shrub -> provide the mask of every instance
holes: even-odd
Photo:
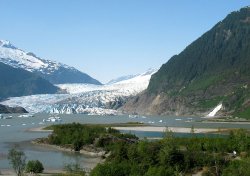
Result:
[[[23,151],[21,151],[15,148],[11,148],[13,149],[10,149],[8,154],[8,158],[10,161],[10,163],[15,171],[15,173],[19,176],[21,176],[23,171],[24,171],[26,161],[26,157]]]
[[[42,173],[44,169],[43,165],[40,161],[36,160],[32,160],[28,162],[26,166],[26,172],[38,173]]]

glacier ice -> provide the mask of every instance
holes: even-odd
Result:
[[[58,84],[57,86],[64,89],[69,93],[65,94],[55,94],[35,95],[19,97],[12,97],[5,101],[1,102],[1,104],[12,106],[20,106],[24,107],[28,111],[34,113],[43,112],[50,113],[71,114],[76,113],[80,113],[92,115],[115,115],[120,113],[116,109],[120,107],[130,96],[133,96],[141,92],[147,88],[150,79],[152,74],[153,74],[158,70],[153,70],[143,73],[131,78],[110,84],[103,85],[81,84]]]

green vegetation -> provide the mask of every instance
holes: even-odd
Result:
[[[105,150],[109,150],[113,147],[112,146],[111,144],[115,141],[133,142],[133,140],[137,140],[138,139],[135,135],[129,134],[122,134],[117,130],[110,128],[112,127],[105,128],[104,126],[100,125],[85,125],[77,123],[71,123],[73,124],[68,124],[56,125],[49,127],[49,129],[53,129],[53,132],[48,138],[44,139],[40,139],[40,142],[56,145],[64,147],[73,149],[75,151],[80,151],[83,147],[84,146],[90,146],[96,150],[98,146],[99,147],[105,148]]]
[[[186,95],[190,93],[190,92],[194,92],[200,90],[207,90],[210,86],[214,84],[217,84],[224,78],[220,75],[205,75],[199,78],[195,81],[194,82],[190,82],[187,86],[181,93],[181,94]]]
[[[164,107],[170,103],[172,107],[162,108],[158,108],[160,114],[167,110],[172,108],[174,106],[179,107],[180,104],[190,109],[190,111],[197,111],[206,112],[222,100],[225,105],[224,112],[228,112],[232,115],[236,115],[249,118],[248,114],[248,110],[250,97],[249,91],[250,73],[250,44],[249,40],[250,34],[250,25],[249,21],[250,15],[250,7],[231,13],[222,21],[218,23],[210,30],[204,34],[188,46],[179,54],[172,57],[167,63],[163,64],[157,73],[152,76],[147,90],[147,94],[152,95],[158,95],[164,92],[168,101],[162,101],[160,105]]]
[[[63,175],[79,176],[85,176],[86,174],[86,173],[82,167],[81,169],[81,166],[77,163],[73,164],[69,164],[65,165],[64,169],[66,172],[67,173]]]
[[[90,172],[90,176],[149,176],[153,175],[158,176],[191,175],[201,171],[203,176],[207,176],[216,175],[220,176],[235,175],[249,175],[249,170],[248,165],[250,162],[250,135],[248,131],[241,129],[232,131],[226,136],[219,135],[215,138],[203,137],[198,137],[194,134],[189,138],[176,138],[171,131],[167,131],[163,139],[150,141],[146,139],[140,140],[135,136],[130,134],[122,134],[118,131],[110,127],[106,128],[100,125],[84,125],[76,123],[71,124],[57,125],[52,126],[54,132],[49,137],[43,141],[62,146],[69,146],[77,151],[87,146],[91,146],[104,149],[110,153],[104,157],[104,162],[100,163]],[[58,175],[86,175],[84,169],[80,167],[79,163],[71,164],[65,166],[66,172]],[[194,130],[192,126],[191,132]]]
[[[224,102],[226,103],[224,103],[227,109],[233,109],[234,111],[233,116],[248,119],[250,119],[249,112],[250,104],[248,103],[250,99],[249,100],[250,95],[250,91],[249,89],[242,86],[234,91],[231,96],[226,97],[225,101]]]
[[[43,165],[40,161],[36,160],[30,160],[32,161],[28,161],[28,163],[26,165],[25,171],[28,173],[42,173],[44,169]]]
[[[8,158],[15,172],[18,176],[22,176],[24,172],[24,170],[28,173],[42,173],[44,169],[43,164],[38,160],[34,160],[28,161],[27,165],[26,162],[26,157],[25,153],[16,147],[15,147],[11,149],[10,149],[8,154]]]
[[[197,138],[194,134],[192,138],[174,138],[171,132],[168,132],[164,139],[157,141],[152,141],[142,140],[132,144],[120,142],[113,144],[112,152],[105,162],[96,166],[89,175],[94,176],[149,176],[153,175],[158,176],[188,175],[203,170],[203,175],[249,175],[249,170],[248,166],[250,159],[249,155],[250,151],[250,135],[244,130],[236,130],[231,132],[228,137],[208,138],[207,137]],[[233,155],[233,151],[237,151],[237,155]]]
[[[197,106],[205,109],[213,108],[217,106],[223,99],[223,97],[216,97],[212,99],[210,99],[202,100],[198,102]]]
[[[250,107],[247,108],[243,111],[237,113],[234,115],[241,118],[250,119]]]
[[[243,8],[238,12],[232,13],[226,17],[223,21],[217,24],[209,31],[204,34],[190,45],[182,52],[178,55],[173,56],[167,63],[163,65],[159,71],[153,76],[150,82],[148,90],[151,92],[161,91],[167,89],[171,90],[192,84],[197,81],[197,88],[204,89],[218,80],[225,79],[226,75],[233,77],[233,81],[237,84],[240,80],[235,80],[236,77],[241,78],[245,76],[249,77],[250,67],[249,52],[250,44],[247,39],[250,34],[250,23],[242,22],[250,16],[250,12],[249,8]]]
[[[250,158],[245,158],[247,159],[235,160],[229,163],[228,167],[224,169],[222,176],[237,176],[235,175],[244,176],[248,176],[250,173],[250,168],[249,166],[250,162]]]
[[[105,132],[106,131],[105,128],[97,126],[85,126],[80,124],[72,123],[74,124],[56,125],[54,126],[52,135],[49,136],[48,141],[51,144],[60,145],[62,146],[71,145],[71,146],[75,151],[79,151],[83,145],[90,144],[92,144],[94,141],[99,135],[100,134]]]
[[[98,127],[108,128],[111,127],[109,128],[116,127],[132,127],[137,126],[135,127],[140,126],[147,126],[149,125],[144,123],[138,122],[127,122],[125,123],[120,123],[104,124],[84,124],[84,126],[88,126],[93,127],[93,126]],[[52,126],[48,126],[44,128],[42,129],[44,130],[53,130],[53,129],[55,125],[50,125]]]
[[[15,147],[15,148],[10,149],[8,154],[8,158],[15,172],[18,176],[21,176],[25,168],[26,162],[26,157],[23,151],[19,150]]]

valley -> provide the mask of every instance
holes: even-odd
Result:
[[[12,106],[21,106],[25,108],[28,112],[33,113],[39,113],[43,112],[48,113],[71,114],[82,113],[80,114],[99,115],[114,115],[121,114],[121,112],[117,111],[126,101],[129,98],[141,92],[147,88],[151,75],[155,73],[158,70],[150,69],[144,73],[140,74],[131,78],[110,84],[103,85],[83,84],[60,84],[56,85],[61,89],[68,93],[66,94],[44,94],[10,98],[7,100],[0,103],[5,105]]]
[[[129,1],[123,2],[107,1],[101,3],[82,1],[72,2],[46,1],[46,6],[40,2],[13,4],[14,10],[7,4],[3,3],[3,25],[0,29],[1,34],[21,46],[21,49],[8,40],[0,40],[0,175],[29,175],[38,174],[56,176],[171,176],[176,175],[195,176],[233,176],[240,175],[249,176],[250,148],[250,6],[242,6],[243,2],[232,4],[223,0],[219,2],[184,2],[180,3],[163,1],[152,1]],[[38,171],[33,168],[39,161],[45,167]],[[34,50],[37,54],[26,49]]]

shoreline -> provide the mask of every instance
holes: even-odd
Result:
[[[201,121],[201,123],[213,123],[228,124],[237,124],[241,125],[244,124],[242,125],[246,124],[250,124],[250,122],[248,121],[245,122],[241,121],[216,121],[210,120],[212,121],[206,120],[205,121]]]
[[[26,129],[25,131],[30,132],[53,132],[53,130],[47,130],[43,129],[47,126],[41,126],[43,127],[38,127]]]
[[[31,141],[32,144],[41,146],[54,149],[65,152],[78,153],[82,154],[83,155],[88,157],[92,157],[98,159],[98,158],[101,159],[101,157],[105,155],[106,152],[104,151],[97,152],[93,152],[82,149],[78,152],[75,151],[69,148],[67,148],[55,145],[50,144],[40,143],[34,140]]]
[[[39,175],[49,175],[65,173],[65,171],[61,169],[47,169],[45,168],[42,174],[41,172]],[[1,173],[0,175],[3,176],[8,176],[12,175],[10,176],[16,175],[16,174],[13,169],[1,169],[1,171],[0,169]],[[29,175],[28,173],[27,175]]]
[[[115,129],[120,130],[133,131],[137,131],[154,132],[165,132],[166,130],[166,129],[175,133],[191,133],[192,129],[192,128],[184,127],[166,127],[152,126],[148,126],[146,127],[112,127]],[[205,133],[218,132],[219,130],[219,129],[213,128],[193,128],[193,130],[194,133]],[[229,129],[220,129],[221,130],[219,131],[227,130]]]
[[[166,129],[175,133],[196,133],[194,134],[203,133],[216,133],[230,130],[230,128],[219,128],[221,129],[215,128],[195,128],[194,126],[193,130],[191,127],[170,127],[152,126],[135,126],[131,127],[127,126],[115,126],[111,128],[113,128],[117,130],[134,131],[154,132],[165,132],[166,130]],[[32,132],[51,132],[54,130],[44,130],[45,126],[41,127],[39,127],[27,129],[27,131]],[[63,147],[46,144],[42,144],[35,142],[35,144],[40,145],[46,145],[46,146],[61,150],[66,151],[71,151],[71,149],[61,148]],[[102,154],[97,154],[93,152],[89,152],[89,151],[84,150],[79,153],[81,153],[86,155],[95,156],[99,156]],[[201,122],[204,123],[218,123],[216,122]],[[223,123],[230,123],[228,122],[220,122]]]
[[[127,126],[121,127],[123,126],[115,126],[111,128],[113,128],[118,130],[135,131],[139,131],[156,132],[164,132],[166,131],[166,127],[156,126],[135,126],[131,127]],[[187,127],[167,127],[168,130],[173,132],[180,133],[191,133],[191,129],[193,128]],[[194,128],[194,133],[205,133],[218,132],[219,130],[218,128]],[[41,127],[39,127],[27,129],[27,131],[32,132],[53,132],[53,130],[44,130],[45,126]],[[229,130],[226,128],[224,129],[220,129],[220,132],[222,130]],[[50,144],[46,144],[44,145],[48,145]],[[62,147],[57,146],[60,148]],[[202,122],[205,123],[207,122]],[[223,123],[225,123],[224,121]],[[38,142],[37,144],[39,144]]]

